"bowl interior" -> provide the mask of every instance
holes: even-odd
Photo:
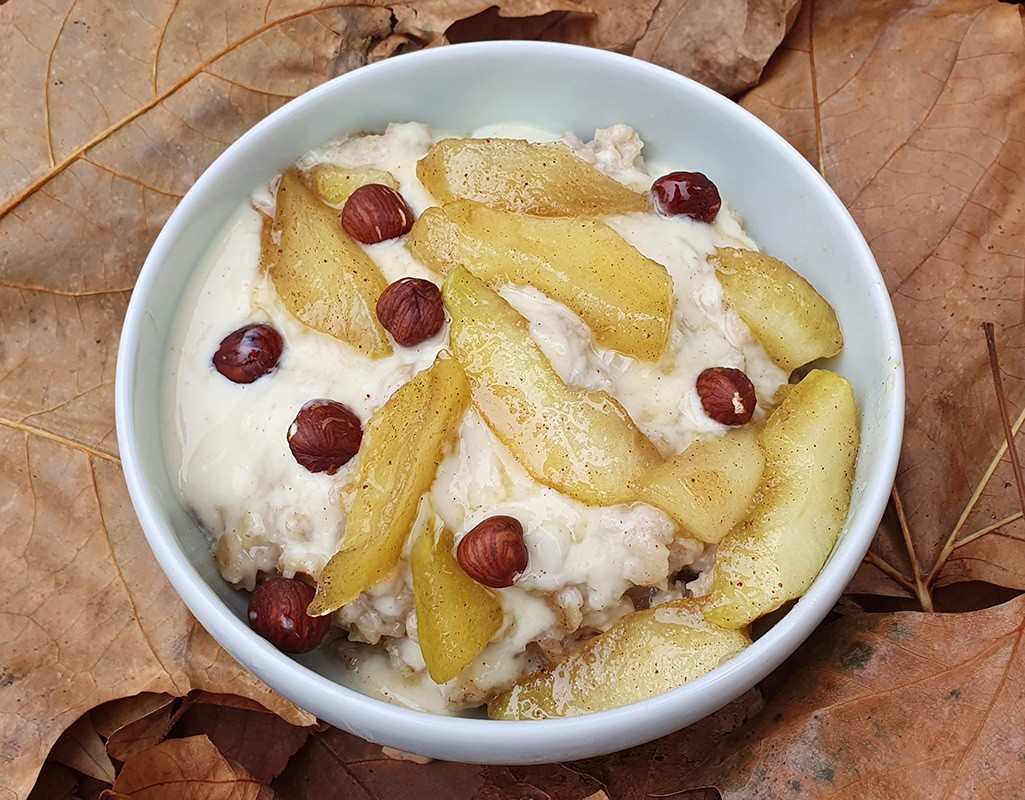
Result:
[[[750,687],[789,654],[825,615],[861,560],[883,510],[896,465],[903,415],[903,374],[897,333],[887,293],[868,249],[842,205],[804,159],[758,121],[718,95],[672,73],[632,59],[583,48],[533,43],[495,43],[448,47],[396,58],[341,77],[290,103],[245,135],[212,165],[183,200],[158,239],[140,277],[128,312],[119,360],[117,394],[119,438],[129,489],[146,533],[164,569],[200,621],[236,657],[270,685],[328,721],[373,740],[436,757],[488,762],[531,762],[591,756],[648,740],[700,718]],[[440,718],[385,705],[335,685],[345,675],[327,655],[303,656],[304,670],[249,632],[244,622],[245,598],[219,578],[204,536],[181,505],[164,463],[158,401],[169,333],[179,297],[211,238],[253,189],[310,148],[346,131],[381,131],[389,122],[409,120],[459,132],[492,122],[521,121],[590,138],[595,128],[625,121],[640,131],[648,158],[706,173],[745,219],[748,230],[761,245],[805,275],[837,310],[847,340],[843,354],[829,365],[852,380],[862,412],[862,443],[850,519],[838,547],[810,592],[770,632],[738,658],[703,679],[651,701],[584,719],[529,723],[504,723]]]

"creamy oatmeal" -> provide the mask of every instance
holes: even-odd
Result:
[[[449,347],[448,324],[426,341],[372,360],[335,338],[302,325],[283,305],[260,263],[263,215],[274,215],[274,186],[267,186],[235,214],[210,247],[183,301],[167,367],[167,453],[187,506],[213,539],[218,570],[234,585],[252,591],[264,574],[318,576],[345,540],[346,519],[353,500],[359,455],[332,474],[308,471],[292,456],[285,433],[310,398],[329,398],[348,407],[364,424],[393,394]],[[507,515],[521,522],[529,565],[513,586],[495,591],[503,613],[501,628],[484,650],[452,680],[437,686],[428,675],[420,648],[409,563],[411,535],[394,573],[333,613],[333,624],[343,632],[333,643],[363,690],[409,705],[449,713],[479,707],[529,672],[551,664],[634,609],[710,592],[716,546],[688,537],[666,512],[640,501],[591,506],[534,479],[471,404],[447,448],[420,512],[420,529],[432,510],[457,539],[487,517]],[[708,416],[695,388],[699,375],[710,366],[739,368],[750,378],[760,403],[754,421],[762,421],[787,377],[728,303],[710,258],[718,248],[758,249],[725,201],[712,224],[648,210],[601,218],[639,252],[666,268],[674,291],[667,348],[657,361],[638,360],[598,344],[592,331],[575,312],[531,286],[507,284],[498,293],[528,321],[530,335],[569,388],[608,391],[665,459],[683,452],[695,441],[719,437],[729,429]],[[321,164],[390,172],[415,218],[437,203],[417,177],[416,164],[443,135],[420,123],[391,124],[384,134],[342,138],[309,152],[296,165],[306,172]],[[644,163],[639,136],[627,125],[614,125],[586,143],[569,134],[561,139],[584,161],[632,190],[646,192],[655,178],[671,170]],[[242,386],[213,369],[210,358],[228,333],[249,323],[268,323],[281,333],[284,349],[274,375]],[[388,283],[413,275],[440,285],[444,278],[413,257],[403,235],[364,248]],[[559,135],[517,125],[496,125],[468,134],[543,142],[559,140]]]

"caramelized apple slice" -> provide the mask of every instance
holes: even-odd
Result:
[[[419,644],[430,676],[435,683],[442,684],[454,678],[480,654],[504,622],[502,604],[492,591],[477,583],[462,570],[453,554],[454,535],[436,521],[414,543],[410,557]]]
[[[466,269],[456,268],[449,273],[442,292],[452,319],[450,333],[452,350],[470,380],[473,402],[491,428],[535,479],[586,503],[598,505],[629,501],[633,496],[626,483],[651,467],[659,457],[653,445],[636,427],[624,409],[607,392],[574,391],[563,382],[529,334],[525,320],[506,301]]]
[[[771,359],[787,373],[813,360],[837,355],[843,347],[843,338],[837,317],[829,303],[817,293],[810,283],[779,259],[754,251],[732,248],[718,248],[710,260],[716,270],[727,300],[752,331]]]
[[[469,387],[459,363],[442,351],[432,366],[401,387],[371,418],[367,425],[358,459],[358,490],[348,516],[341,548],[330,560],[321,574],[316,595],[309,609],[311,615],[327,614],[352,601],[361,593],[388,577],[396,567],[418,512],[420,501],[432,484],[446,444],[456,431],[469,400]]]
[[[341,167],[329,164],[321,164],[314,167],[308,175],[309,184],[321,199],[334,205],[341,206],[356,189],[369,184],[381,184],[398,191],[399,183],[391,173],[381,170],[363,167],[359,168]]]
[[[374,311],[378,298],[387,285],[385,278],[363,249],[342,230],[335,211],[324,205],[304,183],[295,170],[288,170],[283,176],[278,187],[274,231],[280,239],[275,247],[271,237],[264,237],[264,247],[272,247],[263,257],[263,263],[284,306],[305,325],[344,341],[371,358],[380,358],[391,354],[392,348],[383,329],[379,324]]]
[[[648,210],[648,197],[632,191],[579,158],[562,142],[532,143],[523,140],[489,139],[446,139],[435,144],[417,166],[417,176],[432,195],[443,203],[459,199],[474,200],[499,209],[543,216],[592,216],[618,214]]]
[[[627,615],[607,631],[592,639],[553,668],[524,678],[489,704],[489,716],[495,719],[532,719],[573,716],[616,708],[667,692],[709,672],[744,649],[751,641],[746,632],[724,629],[708,622],[701,614],[701,599],[685,599]]]
[[[710,621],[729,628],[740,628],[805,592],[824,565],[847,518],[859,440],[858,411],[851,385],[846,378],[830,372],[815,370],[786,392],[782,403],[769,418],[759,440],[767,461],[755,499],[744,520],[723,538],[716,555],[712,590],[704,613]]]
[[[437,272],[444,273],[461,264],[490,284],[507,283],[531,285],[570,308],[588,324],[600,344],[629,356],[650,361],[660,358],[668,341],[673,287],[672,280],[663,266],[642,255],[610,227],[595,219],[539,218],[493,209],[473,201],[460,201],[428,209],[413,226],[408,245],[414,256]]]
[[[753,499],[761,477],[765,460],[758,439],[758,429],[751,425],[729,431],[720,437],[695,442],[683,452],[643,474],[632,485],[640,499],[665,511],[677,521],[686,535],[716,545],[745,514]]]

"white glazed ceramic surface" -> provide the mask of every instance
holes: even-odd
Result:
[[[895,472],[903,427],[903,369],[898,334],[888,294],[868,247],[845,208],[814,169],[778,135],[729,100],[674,73],[628,57],[566,45],[512,42],[449,46],[394,58],[339,77],[291,102],[250,130],[215,161],[185,196],[158,237],[138,279],[126,317],[117,367],[116,400],[118,439],[127,484],[145,534],[164,571],[195,616],[234,657],[274,689],[327,722],[375,742],[436,758],[484,763],[541,763],[595,756],[648,741],[700,719],[750,688],[792,653],[829,611],[863,558],[883,512]],[[246,598],[219,578],[204,535],[183,508],[165,466],[160,429],[172,423],[159,417],[166,344],[177,303],[194,267],[220,227],[255,188],[312,147],[345,132],[382,130],[388,122],[408,120],[462,132],[491,122],[520,121],[589,138],[596,128],[623,121],[639,130],[648,157],[707,174],[742,216],[755,241],[805,275],[837,310],[847,342],[843,354],[829,365],[852,380],[862,412],[862,441],[850,519],[833,554],[810,590],[776,625],[739,656],[700,679],[664,695],[620,709],[576,718],[521,722],[442,717],[394,706],[343,687],[344,671],[324,652],[292,659],[250,631],[245,619]]]

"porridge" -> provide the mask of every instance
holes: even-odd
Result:
[[[790,387],[792,370],[841,349],[840,327],[827,303],[787,266],[763,254],[706,176],[646,165],[637,133],[625,124],[599,130],[590,143],[518,125],[489,126],[459,140],[407,122],[381,134],[343,137],[312,150],[236,212],[210,247],[182,303],[169,361],[166,451],[187,506],[212,539],[214,558],[225,580],[252,594],[250,618],[256,630],[290,653],[325,643],[347,667],[352,684],[373,695],[437,713],[462,713],[490,704],[493,716],[536,717],[598,710],[649,696],[708,671],[747,645],[749,622],[803,592],[821,567],[846,518],[857,438],[857,411],[846,380],[819,369]],[[658,670],[658,648],[672,645],[675,669]],[[833,506],[816,525],[807,520],[820,504]]]

